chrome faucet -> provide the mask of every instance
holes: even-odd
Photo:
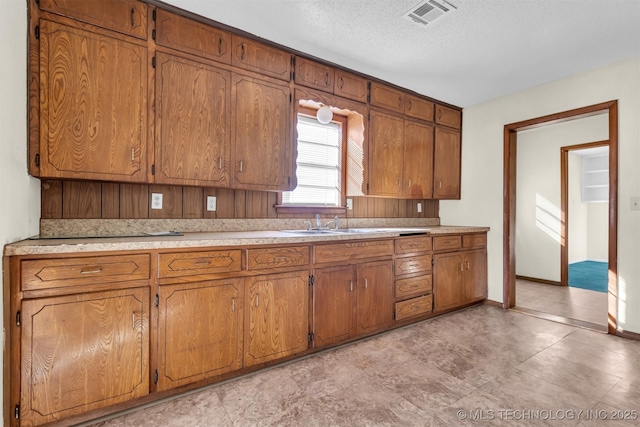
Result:
[[[339,228],[339,218],[336,214],[336,216],[334,216],[334,220],[327,223],[326,226],[327,229],[330,229],[332,224],[333,224],[333,229],[336,230]]]
[[[316,224],[317,228],[320,229],[322,228],[321,223],[320,214],[315,214]]]

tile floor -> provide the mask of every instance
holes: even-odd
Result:
[[[518,279],[516,283],[516,306],[525,308],[604,326],[607,326],[607,294],[599,292],[572,287],[557,286]]]
[[[101,427],[134,426],[422,426],[497,425],[524,426],[531,425],[574,426],[640,426],[640,400],[640,342],[628,340],[541,319],[488,305],[479,305],[302,359],[211,387],[96,424]],[[634,419],[622,421],[609,420],[619,415]]]

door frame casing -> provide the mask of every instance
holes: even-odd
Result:
[[[611,335],[617,333],[617,238],[618,204],[618,101],[614,100],[518,122],[505,125],[503,134],[504,144],[503,158],[504,162],[503,189],[503,308],[510,308],[516,306],[515,277],[515,264],[516,256],[515,252],[516,198],[516,162],[517,132],[588,117],[608,112],[609,174],[609,227],[608,250],[608,331]],[[561,218],[563,225],[566,218]]]

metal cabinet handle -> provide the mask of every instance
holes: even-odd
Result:
[[[134,8],[131,8],[131,27],[133,28],[135,25],[135,12]]]
[[[339,89],[341,89],[342,90],[344,85],[344,81],[343,77],[340,77],[339,80]]]
[[[244,171],[243,166],[243,162],[242,159],[239,163],[239,172],[243,172]]]
[[[218,48],[218,52],[220,56],[222,53],[222,38],[219,38]]]
[[[232,304],[231,311],[234,312],[235,312],[235,298],[232,298]]]
[[[353,292],[353,280],[350,280],[350,292]]]
[[[135,161],[135,149],[132,145],[131,150],[131,161]]]
[[[410,178],[408,181],[408,187],[411,187],[412,183],[412,181]]]
[[[443,188],[442,187],[442,181],[439,181],[439,189]]]
[[[412,104],[411,100],[408,100],[408,110],[411,110],[412,108]]]
[[[461,272],[464,271],[463,263],[460,263],[460,270]]]
[[[325,85],[328,86],[329,84],[329,73],[327,73],[329,72],[325,73]]]
[[[98,267],[91,270],[82,270],[81,269],[80,274],[93,274],[100,273],[102,272],[102,268]]]
[[[259,307],[259,294],[256,294],[256,299],[255,303],[256,308]]]
[[[401,181],[400,177],[397,177],[396,183],[398,187],[399,186],[401,185]]]
[[[363,279],[365,280],[365,283],[364,288],[367,289],[368,287],[368,280],[367,278]]]
[[[470,263],[468,260],[466,263],[466,269],[469,270],[470,268]]]
[[[222,157],[219,157],[218,164],[220,170],[224,169],[223,168],[223,164]]]
[[[401,107],[402,105],[402,97],[399,96],[398,99],[398,107]]]
[[[241,58],[239,59],[244,60],[245,56],[245,48],[243,43],[241,46]]]

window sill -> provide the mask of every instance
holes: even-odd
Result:
[[[308,206],[298,205],[294,206],[288,205],[275,205],[276,212],[284,214],[308,214],[312,215],[316,214],[337,215],[346,215],[347,207],[342,207],[334,206],[336,207],[316,206]]]

